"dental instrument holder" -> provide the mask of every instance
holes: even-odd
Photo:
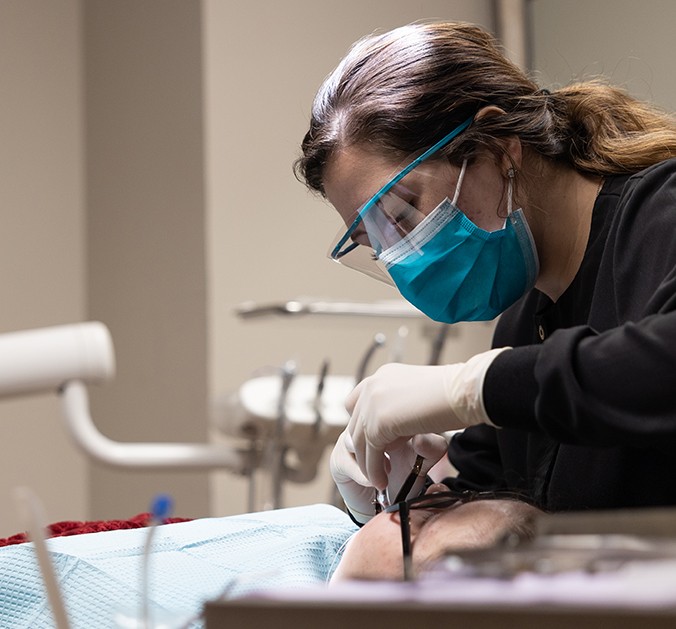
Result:
[[[255,377],[242,384],[236,392],[216,401],[214,419],[220,432],[230,437],[247,440],[251,463],[249,470],[248,511],[283,507],[282,487],[285,482],[308,483],[316,478],[325,450],[332,447],[350,419],[343,402],[357,382],[361,381],[368,371],[375,352],[385,345],[385,335],[377,333],[358,362],[356,377],[329,375],[329,360],[323,360],[317,376],[296,374],[296,365],[290,361],[270,374]],[[266,491],[262,497],[255,496],[256,468],[260,468],[269,476],[264,479]],[[332,484],[328,502],[342,508],[342,500]]]
[[[275,448],[284,448],[283,471],[277,478],[284,483],[302,484],[312,482],[318,475],[326,449],[332,447],[350,419],[343,402],[356,383],[353,376],[328,374],[328,362],[323,360],[318,374],[295,374],[282,398],[282,367],[268,369],[241,384],[236,390],[214,400],[213,421],[218,432],[229,440],[246,445],[250,462],[247,473],[249,478],[249,511],[257,511],[270,506],[273,502],[270,489],[273,483],[268,477],[272,467],[271,454]],[[259,471],[263,473],[263,478],[258,481]]]
[[[247,473],[249,481],[248,496],[248,510],[282,506],[282,484],[286,481],[299,483],[313,481],[325,447],[333,445],[338,435],[347,424],[349,416],[345,415],[343,424],[337,432],[334,420],[323,423],[319,407],[326,378],[327,363],[325,361],[316,379],[317,391],[313,406],[315,417],[314,432],[300,430],[306,427],[305,415],[309,408],[300,408],[298,389],[307,392],[312,376],[289,375],[284,367],[275,372],[282,377],[281,393],[273,408],[272,392],[277,386],[272,379],[266,382],[261,376],[245,382],[237,393],[228,396],[224,404],[216,402],[216,422],[221,432],[231,437],[247,439],[250,464]],[[420,319],[431,329],[424,332],[431,340],[428,364],[438,364],[451,326],[431,322],[418,310],[403,300],[399,299],[370,302],[347,302],[300,298],[293,300],[259,305],[253,302],[245,302],[236,308],[237,316],[246,320],[275,316],[290,317],[315,316]],[[365,378],[374,355],[378,349],[385,345],[385,335],[377,333],[359,361],[352,386]],[[255,470],[259,467],[268,470],[273,477],[265,480],[272,490],[272,496],[256,505]],[[408,328],[401,326],[391,352],[390,361],[402,361]],[[329,502],[342,507],[342,502],[336,488],[332,487]],[[290,467],[287,455],[296,455],[298,465]],[[332,386],[327,398],[335,394],[338,387]],[[298,380],[298,386],[291,390],[291,383]],[[342,376],[332,376],[333,383]]]

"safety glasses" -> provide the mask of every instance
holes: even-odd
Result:
[[[402,238],[406,238],[425,217],[426,213],[420,207],[416,193],[412,186],[407,185],[409,175],[433,155],[469,127],[473,120],[472,116],[457,127],[395,174],[360,208],[354,213],[353,218],[346,230],[341,230],[332,243],[328,255],[334,261],[364,273],[376,279],[393,284],[385,265],[379,258],[383,251],[390,249],[398,244]]]
[[[480,500],[510,499],[517,500],[524,500],[523,496],[512,492],[474,491],[456,491],[450,490],[420,496],[398,502],[385,509],[385,513],[399,513],[402,546],[403,568],[403,577],[405,581],[413,580],[411,529],[410,512],[414,510],[427,509],[446,509],[458,505]]]

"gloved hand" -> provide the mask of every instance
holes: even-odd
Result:
[[[482,389],[486,372],[497,355],[511,348],[498,348],[475,356],[465,363],[436,366],[423,366],[396,364],[386,364],[357,385],[346,400],[346,407],[351,416],[347,431],[352,439],[356,462],[362,474],[362,481],[381,489],[388,484],[385,452],[396,448],[416,434],[439,433],[481,423],[491,424],[484,407]]]
[[[365,523],[375,515],[374,499],[376,490],[360,470],[355,460],[352,440],[348,432],[344,431],[338,439],[330,457],[330,470],[339,491],[352,516],[360,523]],[[417,435],[412,439],[403,442],[389,452],[386,467],[387,480],[386,484],[389,496],[393,499],[411,472],[417,456],[421,454],[425,459],[420,474],[408,495],[416,495],[421,492],[424,485],[427,472],[447,452],[447,440],[439,435]]]

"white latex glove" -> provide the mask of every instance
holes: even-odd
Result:
[[[465,363],[436,366],[424,366],[397,364],[386,364],[356,386],[346,400],[346,407],[351,416],[347,429],[352,439],[356,463],[369,484],[381,489],[387,485],[386,457],[384,453],[398,447],[415,434],[440,433],[482,423],[491,424],[484,407],[482,390],[486,372],[497,355],[511,348],[505,347],[478,354]]]
[[[348,432],[344,431],[338,439],[330,457],[330,470],[339,491],[347,507],[358,522],[365,523],[375,515],[374,499],[376,490],[360,470],[355,460],[352,440]],[[423,456],[425,460],[418,478],[410,491],[409,496],[416,495],[421,492],[424,485],[427,472],[447,451],[447,441],[443,436],[430,434],[417,436],[400,444],[388,453],[386,485],[390,499],[394,498],[413,468],[417,455]]]

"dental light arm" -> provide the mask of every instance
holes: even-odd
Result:
[[[103,324],[96,322],[83,323],[9,333],[0,335],[0,397],[56,391],[69,380],[80,380],[86,383],[99,383],[113,378],[115,371],[114,352],[109,332]]]
[[[113,441],[98,431],[90,415],[87,391],[83,383],[76,380],[67,383],[62,389],[62,406],[67,422],[67,426],[71,436],[78,446],[94,459],[111,466],[128,468],[161,470],[225,468],[242,475],[248,467],[248,454],[219,445],[179,443],[125,443]]]
[[[0,335],[0,398],[11,396],[60,391],[67,427],[73,439],[84,452],[95,459],[111,466],[130,468],[159,469],[198,469],[225,468],[242,475],[248,470],[249,460],[247,453],[217,445],[203,444],[143,443],[120,443],[107,438],[98,431],[90,415],[86,384],[97,384],[113,378],[115,370],[114,349],[108,329],[102,323],[88,322]]]

